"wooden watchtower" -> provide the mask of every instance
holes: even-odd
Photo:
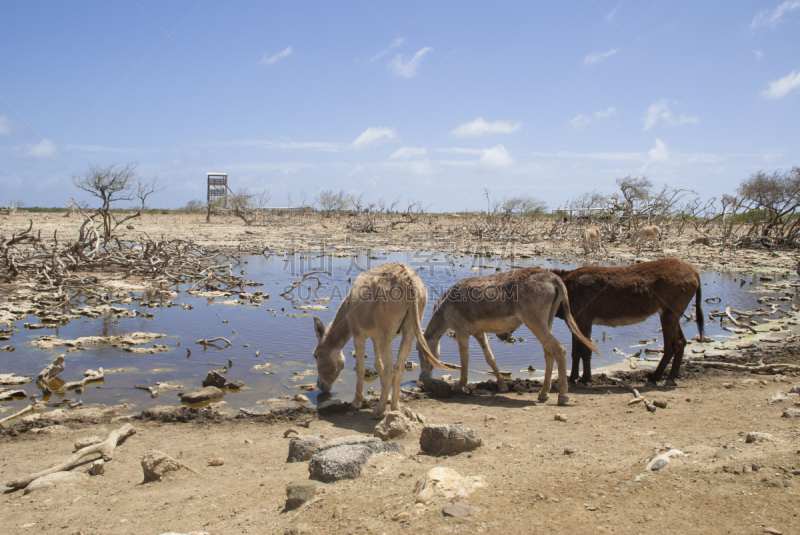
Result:
[[[229,189],[227,183],[228,178],[227,173],[209,172],[207,175],[207,201],[210,206],[217,198],[223,198],[223,206],[227,207],[227,197]]]

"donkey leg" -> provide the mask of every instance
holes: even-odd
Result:
[[[354,339],[354,343],[356,355],[356,365],[355,369],[356,373],[356,390],[354,399],[352,403],[353,407],[360,410],[364,397],[363,393],[364,385],[364,375],[366,367],[365,361],[366,359],[366,337],[362,336],[356,336]]]
[[[458,384],[459,388],[463,391],[468,379],[469,351],[469,334],[462,332],[456,332],[456,340],[458,345],[461,364],[461,372],[460,379]]]
[[[392,338],[390,337],[388,341],[382,341],[382,343],[375,343],[376,355],[376,361],[380,357],[382,369],[378,372],[381,383],[381,391],[378,403],[373,412],[373,416],[377,418],[381,417],[385,411],[393,380],[394,375],[394,371],[392,353]]]
[[[558,404],[562,405],[567,403],[569,398],[567,397],[568,388],[566,358],[566,351],[552,334],[546,325],[541,325],[531,322],[526,322],[526,325],[541,343],[544,350],[546,366],[544,382],[543,387],[539,395],[539,400],[543,401],[547,399],[547,394],[551,387],[553,363],[557,364],[559,373],[558,380],[559,391]]]
[[[650,376],[645,385],[647,387],[655,387],[658,381],[660,381],[665,371],[667,366],[673,358],[675,344],[677,336],[675,332],[675,326],[679,327],[678,319],[671,314],[665,313],[660,316],[664,340],[664,353],[658,364],[656,369]]]
[[[403,331],[402,337],[394,367],[394,373],[391,403],[391,409],[394,411],[399,410],[400,390],[400,384],[405,371],[405,362],[412,349],[414,339],[414,335],[410,324]]]
[[[674,380],[678,378],[686,344],[686,340],[679,323],[677,323],[676,326],[677,334],[677,338],[673,346],[673,357],[672,364],[669,375],[665,382],[665,386],[672,387],[678,386]]]
[[[490,366],[496,376],[498,385],[498,390],[501,392],[508,392],[508,387],[505,383],[503,376],[501,375],[494,356],[489,346],[485,333],[479,333],[473,337],[475,337],[484,353],[486,361]]]

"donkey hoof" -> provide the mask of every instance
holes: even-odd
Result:
[[[568,404],[569,398],[566,394],[560,394],[558,397],[558,404],[559,406]]]
[[[653,382],[648,380],[645,384],[645,388],[654,388],[658,386]]]
[[[545,402],[549,399],[549,395],[546,393],[540,393],[538,396],[538,401],[541,402]]]
[[[668,387],[676,387],[678,386],[676,382],[674,380],[668,379],[665,382],[665,386]]]

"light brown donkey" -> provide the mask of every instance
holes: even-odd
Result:
[[[561,308],[566,312],[568,326],[571,332],[596,353],[598,349],[591,341],[583,336],[569,313],[567,290],[562,280],[555,274],[537,267],[532,267],[486,276],[462,279],[449,289],[437,303],[423,338],[438,360],[440,339],[450,328],[454,331],[461,359],[461,376],[459,385],[463,388],[467,381],[469,357],[468,348],[470,336],[474,336],[482,348],[487,362],[495,373],[500,391],[508,391],[484,333],[505,333],[525,324],[542,344],[546,366],[543,386],[538,397],[541,402],[547,400],[551,385],[553,363],[557,362],[559,390],[558,405],[568,402],[567,387],[566,350],[551,333],[556,312]],[[421,350],[421,381],[431,378],[432,366],[424,357],[423,343],[419,343],[417,348]]]
[[[345,364],[345,359],[342,350],[350,338],[354,339],[356,355],[356,369],[357,383],[353,407],[360,408],[363,401],[363,394],[367,336],[371,339],[375,352],[375,366],[381,380],[381,394],[373,415],[380,416],[384,412],[391,388],[394,388],[391,404],[392,410],[399,410],[400,382],[405,370],[405,361],[412,348],[415,336],[420,342],[422,361],[432,366],[444,367],[433,355],[422,337],[420,321],[427,301],[427,290],[418,276],[410,267],[400,263],[391,263],[378,266],[364,272],[356,278],[350,291],[340,306],[331,324],[326,328],[320,319],[314,317],[314,325],[318,343],[313,352],[318,368],[317,384],[322,391],[329,392]],[[396,361],[392,356],[392,342],[400,333],[402,337]]]

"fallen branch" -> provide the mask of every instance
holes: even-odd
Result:
[[[705,367],[741,371],[746,371],[754,373],[762,373],[769,374],[784,373],[787,371],[795,371],[800,372],[800,366],[796,365],[775,363],[776,364],[757,365],[753,366],[715,361],[707,361],[691,360],[691,364]]]
[[[154,389],[153,387],[140,385],[134,385],[134,389],[139,389],[147,391],[150,393],[152,398],[156,398],[158,395],[158,390]]]
[[[0,419],[0,427],[6,422],[39,410],[43,410],[46,406],[43,404],[34,402],[35,403],[26,407],[15,413],[10,416]]]
[[[65,355],[63,354],[58,356],[55,360],[38,374],[36,380],[36,386],[42,391],[44,395],[53,394],[47,383],[56,378],[65,368]]]
[[[233,345],[229,340],[223,337],[217,337],[212,339],[202,339],[197,341],[196,344],[206,347],[214,343],[212,342],[221,341],[219,340],[226,342],[227,346],[226,347]],[[189,355],[187,357],[192,353],[189,351]]]
[[[303,276],[299,281],[295,281],[291,283],[291,288],[278,295],[282,297],[291,292],[296,288],[302,284],[307,278],[311,278],[316,279],[318,283],[318,287],[322,285],[321,280],[317,277],[312,275],[322,273],[326,274],[330,276],[330,272],[326,271],[311,271],[303,275]]]
[[[608,379],[617,383],[625,388],[631,392],[637,399],[642,397],[638,390],[633,387],[623,380],[612,376],[608,376]]]
[[[727,305],[726,310],[726,315],[731,321],[735,326],[748,329],[754,333],[759,333],[756,329],[749,325],[741,322],[733,318],[731,311],[731,307]]]
[[[104,379],[104,374],[102,366],[98,371],[91,370],[87,370],[84,375],[86,376],[82,380],[69,382],[62,386],[62,390],[69,390],[77,388],[83,388],[86,384]]]
[[[107,462],[113,459],[114,451],[119,442],[136,432],[131,424],[127,424],[119,429],[111,432],[106,440],[100,443],[88,446],[79,450],[62,462],[40,472],[24,477],[15,479],[6,483],[6,486],[12,488],[24,488],[33,481],[48,474],[56,472],[66,471],[71,468],[86,456],[98,453],[102,455],[103,460]]]

